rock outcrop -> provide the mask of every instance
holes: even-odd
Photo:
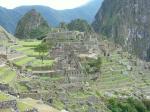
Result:
[[[49,25],[48,24],[44,19],[40,13],[39,13],[35,11],[37,10],[33,9],[31,10],[23,16],[21,20],[18,23],[16,30],[15,36],[18,38],[24,39],[25,38],[40,38],[46,35],[49,29]]]
[[[0,25],[0,39],[1,43],[3,41],[15,41],[15,37],[9,33],[2,27]]]
[[[124,48],[125,49],[131,53],[132,53],[143,59],[150,59],[150,13],[150,1],[148,0],[104,0],[102,6],[98,12],[93,23],[93,28],[94,26],[95,31],[103,34],[115,42],[121,44]]]

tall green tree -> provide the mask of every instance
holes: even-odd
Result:
[[[47,54],[48,50],[48,47],[46,43],[42,43],[38,45],[35,49],[36,52],[39,52],[39,56],[41,57],[42,64],[43,63],[44,57],[46,52]]]
[[[67,25],[68,29],[72,31],[73,30],[84,32],[87,32],[92,31],[92,27],[90,26],[86,20],[78,19],[74,19],[76,20],[73,20]]]
[[[63,29],[67,29],[67,24],[65,22],[61,22],[59,25],[59,27]]]

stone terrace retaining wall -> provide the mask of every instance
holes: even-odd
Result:
[[[29,109],[23,112],[38,112],[38,110],[34,108],[33,109]]]
[[[14,112],[19,112],[18,108],[17,107],[17,101],[15,100],[9,100],[11,101],[6,101],[0,102],[0,109],[6,109],[10,108],[14,109]]]

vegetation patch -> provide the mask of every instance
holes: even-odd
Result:
[[[111,99],[109,99],[108,102],[107,107],[113,112],[150,112],[150,111],[143,102],[137,99],[132,98],[124,99],[120,99],[122,100],[113,98]]]

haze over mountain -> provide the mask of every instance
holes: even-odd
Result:
[[[0,25],[1,25],[8,31],[12,33],[14,33],[16,28],[16,26],[18,22],[24,14],[28,12],[30,10],[34,8],[35,9],[42,14],[46,21],[48,21],[49,25],[56,26],[61,22],[69,22],[74,19],[79,18],[87,20],[90,24],[92,22],[96,13],[100,7],[103,0],[92,0],[92,1],[85,5],[74,9],[62,10],[57,10],[44,6],[24,6],[18,7],[12,10],[1,7],[0,8]]]

